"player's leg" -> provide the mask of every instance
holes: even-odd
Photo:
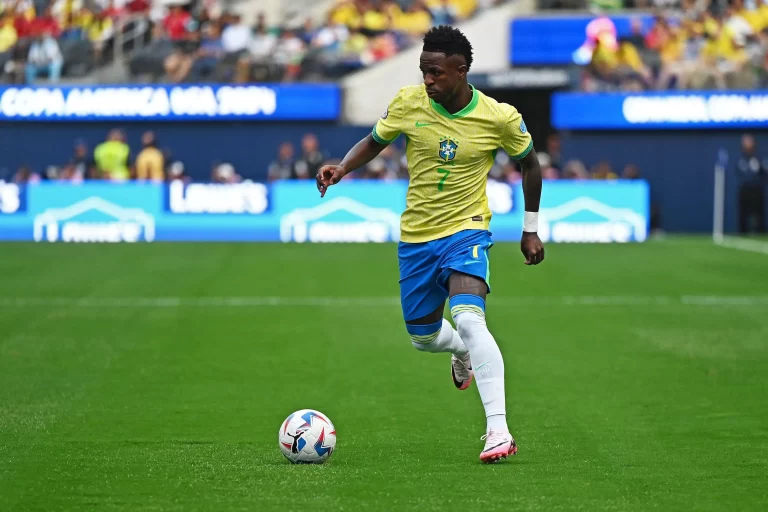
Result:
[[[436,353],[447,352],[452,353],[451,364],[451,375],[455,387],[460,390],[464,390],[469,387],[473,379],[473,373],[470,356],[467,348],[462,341],[459,334],[453,327],[450,322],[443,317],[444,301],[435,311],[424,317],[414,320],[406,320],[406,327],[411,337],[412,345],[419,351]]]
[[[460,336],[469,350],[472,365],[475,370],[477,386],[484,406],[487,421],[486,436],[486,444],[479,458],[485,462],[494,462],[517,452],[517,446],[509,431],[506,420],[504,369],[503,357],[495,340],[487,326],[485,316],[485,300],[488,289],[486,282],[481,278],[459,272],[455,272],[450,275],[449,282],[451,312]]]
[[[475,378],[487,417],[486,446],[480,456],[487,463],[517,452],[513,437],[509,433],[506,421],[504,376],[504,362],[497,343],[487,327],[485,315],[485,303],[489,288],[489,272],[488,251],[493,244],[487,231],[474,231],[456,235],[464,237],[452,244],[444,255],[440,282],[447,284],[450,309],[460,337],[468,349],[475,373]]]
[[[455,386],[460,389],[466,389],[472,381],[472,372],[467,349],[454,328],[443,316],[444,307],[447,294],[444,289],[436,284],[439,271],[439,259],[435,256],[429,243],[417,244],[400,243],[398,250],[400,274],[401,301],[406,328],[410,336],[413,347],[420,351],[436,353],[447,352],[452,354],[452,375]]]

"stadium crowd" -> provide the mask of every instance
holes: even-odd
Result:
[[[33,169],[28,166],[23,166],[15,172],[11,180],[18,184],[32,184],[44,181],[60,181],[78,183],[88,180],[104,180],[114,182],[122,182],[133,180],[161,183],[166,181],[181,180],[187,182],[192,181],[186,170],[183,162],[175,158],[171,149],[162,145],[154,132],[148,131],[141,136],[141,149],[135,153],[128,143],[124,132],[119,129],[113,129],[106,135],[105,140],[92,148],[82,139],[74,142],[72,153],[69,157],[63,155],[60,163],[51,164],[42,169]],[[243,180],[231,163],[224,161],[211,162],[210,178],[206,181],[214,183],[237,183]]]
[[[751,89],[768,85],[768,3],[764,0],[759,5],[752,1],[749,5],[742,0],[731,0],[725,9],[716,3],[684,1],[684,14],[680,16],[656,15],[650,27],[644,27],[639,17],[633,22],[631,35],[617,38],[615,27],[610,19],[603,16],[592,21],[587,29],[587,42],[577,53],[577,58],[586,60],[580,86],[585,91],[696,89]]]
[[[547,138],[545,150],[537,153],[544,180],[557,180],[561,179],[578,180],[597,179],[601,180],[628,179],[641,179],[638,167],[633,164],[626,165],[619,175],[608,161],[600,162],[588,170],[584,163],[576,159],[566,161],[562,161],[560,137],[554,133]],[[321,165],[340,162],[339,158],[328,158],[318,146],[317,138],[311,134],[306,134],[302,140],[300,157],[296,158],[294,146],[288,141],[280,145],[277,156],[270,166],[268,172],[269,181],[289,179],[313,179]],[[379,155],[361,169],[349,175],[344,179],[359,179],[390,180],[408,179],[407,161],[402,147],[396,143],[388,146]],[[490,179],[502,182],[515,183],[523,180],[518,164],[503,151],[499,151],[489,174]]]
[[[433,25],[453,23],[504,0],[339,0],[328,13],[324,22],[317,24],[299,11],[286,20],[267,20],[262,13],[253,24],[234,13],[226,11],[219,0],[185,0],[167,3],[160,0],[0,0],[0,72],[5,82],[30,83],[42,78],[56,83],[62,75],[85,75],[95,67],[110,62],[116,46],[129,57],[129,68],[134,79],[177,82],[194,81],[227,81],[231,82],[313,80],[331,79],[387,58],[414,43]]]
[[[140,151],[136,152],[130,147],[122,130],[113,129],[106,136],[104,141],[92,148],[83,140],[76,140],[70,157],[63,156],[62,161],[39,170],[24,166],[17,170],[11,180],[19,184],[36,183],[44,180],[55,181],[81,182],[85,180],[104,180],[119,182],[131,180],[160,182],[176,180],[191,181],[183,162],[175,158],[171,149],[160,144],[160,140],[154,132],[148,131],[142,135]],[[241,176],[232,164],[223,160],[210,163],[210,174],[207,181],[214,183],[237,183],[249,178],[254,181],[301,180],[314,180],[321,165],[340,162],[339,158],[322,149],[315,134],[308,133],[303,136],[298,148],[286,141],[279,145],[275,157],[264,172],[251,176]],[[546,149],[537,153],[545,180],[589,180],[640,179],[639,169],[633,164],[626,165],[619,174],[608,161],[599,162],[590,169],[578,159],[562,161],[559,135],[553,134],[546,140]],[[378,157],[348,176],[346,180],[408,180],[408,172],[404,149],[399,143],[389,145]],[[518,183],[522,178],[518,164],[500,150],[489,174],[490,179],[508,183]]]

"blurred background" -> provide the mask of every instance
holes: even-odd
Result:
[[[523,113],[534,140],[545,178],[543,234],[554,241],[641,241],[664,232],[750,234],[765,232],[768,170],[768,93],[768,3],[756,1],[583,0],[1,0],[0,13],[0,239],[21,240],[137,239],[178,240],[266,240],[383,241],[397,238],[390,219],[401,212],[407,169],[401,139],[331,193],[332,204],[321,210],[312,179],[321,164],[339,161],[354,143],[367,134],[399,87],[421,81],[417,64],[421,37],[432,25],[451,24],[460,27],[474,44],[475,58],[469,81],[491,96],[514,105]],[[518,239],[522,204],[519,168],[501,151],[490,173],[489,194],[495,216],[493,230],[500,240]],[[96,224],[108,218],[121,234],[99,234]],[[123,216],[137,208],[144,212],[142,223]]]

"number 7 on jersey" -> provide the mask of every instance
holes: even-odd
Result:
[[[442,191],[444,187],[444,184],[449,175],[450,175],[451,171],[447,169],[437,168],[437,172],[444,175],[440,180],[437,187],[438,191]]]

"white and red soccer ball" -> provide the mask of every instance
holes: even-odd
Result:
[[[335,428],[327,416],[317,411],[309,409],[303,409],[293,413],[284,421],[279,430],[279,446],[284,456],[293,463],[312,463],[319,464],[325,462],[333,453],[336,443],[336,433]]]

